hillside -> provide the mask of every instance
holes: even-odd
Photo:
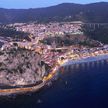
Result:
[[[54,6],[49,7],[45,8],[26,9],[6,9],[0,8],[0,23],[8,23],[23,22],[36,21],[40,22],[57,21],[74,21],[79,20],[87,22],[93,22],[108,23],[108,2],[98,2],[100,3],[95,3],[82,5],[82,4],[65,3]]]
[[[42,63],[41,55],[33,51],[28,50],[21,48],[20,48],[16,46],[5,46],[7,47],[3,49],[5,50],[0,51],[0,85],[5,85],[14,86],[25,85],[34,84],[40,81],[42,81],[42,79],[46,73],[47,72],[46,65],[45,63]]]

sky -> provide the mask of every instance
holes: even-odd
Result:
[[[46,7],[56,5],[62,3],[79,3],[84,4],[97,2],[101,2],[101,0],[0,0],[0,8],[16,8],[16,9],[20,8],[18,9],[23,8],[27,8],[25,9],[30,8],[35,8]],[[108,2],[108,0],[103,0],[106,2]]]

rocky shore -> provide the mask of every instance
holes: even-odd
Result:
[[[14,88],[1,89],[0,87],[0,95],[7,95],[21,93],[31,92],[36,91],[45,86],[46,83],[53,79],[57,72],[58,68],[64,65],[70,61],[73,61],[70,63],[73,63],[75,61],[82,60],[81,64],[85,59],[92,57],[97,57],[97,56],[101,58],[103,54],[104,55],[108,56],[108,47],[106,46],[98,48],[94,48],[88,49],[89,48],[81,49],[71,49],[71,47],[69,47],[67,52],[61,52],[59,53],[55,52],[54,51],[52,57],[50,54],[49,56],[47,55],[51,53],[43,53],[43,55],[42,55],[35,51],[30,49],[18,47],[17,44],[2,48],[0,52],[0,84],[5,86],[6,85],[13,87]],[[52,64],[50,69],[47,67],[49,66],[47,65]],[[50,64],[45,64],[46,61],[46,63],[48,62]],[[42,82],[37,85],[38,82]],[[63,49],[61,48],[61,50],[65,50]],[[49,60],[48,58],[50,58],[50,62]],[[45,48],[43,51],[44,52]],[[77,61],[76,63],[78,63]],[[56,53],[58,54],[55,54]],[[105,57],[104,58],[105,60]]]

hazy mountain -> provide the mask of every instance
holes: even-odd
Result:
[[[55,21],[70,21],[74,20],[72,21],[79,20],[89,22],[107,22],[108,24],[108,2],[98,2],[100,3],[84,4],[86,5],[81,4],[65,3],[54,6],[49,7],[45,8],[26,9],[6,9],[0,8],[0,22],[3,23],[7,23],[22,22],[37,21],[41,22],[44,21],[42,22]]]

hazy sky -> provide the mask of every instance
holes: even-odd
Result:
[[[35,8],[42,7],[46,7],[58,4],[67,2],[74,3],[82,3],[83,4],[88,3],[99,2],[102,0],[0,0],[0,7],[5,8]],[[108,0],[103,0],[107,2],[108,2]]]

